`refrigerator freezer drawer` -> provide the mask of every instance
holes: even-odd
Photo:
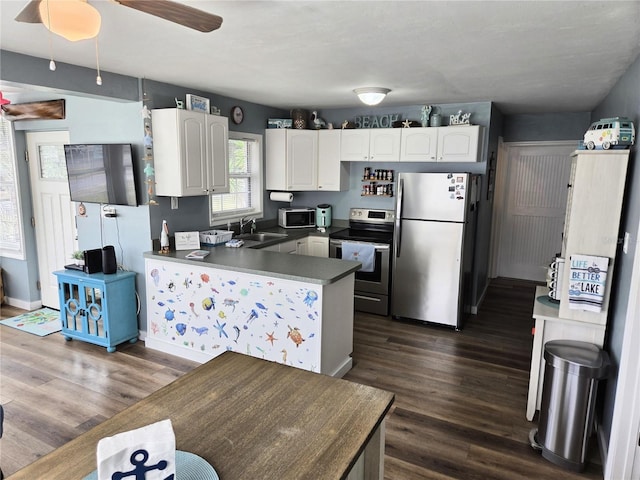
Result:
[[[461,303],[461,266],[464,224],[457,223],[411,220],[401,220],[400,245],[394,245],[392,298],[391,307],[392,315],[456,327],[460,327]],[[395,255],[399,246],[399,256]]]

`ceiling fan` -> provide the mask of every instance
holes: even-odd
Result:
[[[222,23],[222,17],[182,4],[169,0],[112,0],[119,4],[184,26],[202,32],[210,32],[219,28]],[[39,10],[40,2],[46,0],[31,0],[24,9],[16,16],[15,20],[20,22],[33,23],[43,23]]]

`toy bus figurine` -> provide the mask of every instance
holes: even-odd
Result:
[[[612,118],[605,118],[591,124],[584,136],[584,144],[588,150],[599,148],[607,150],[613,147],[627,148],[634,144],[635,140],[635,131],[633,122],[629,118],[623,117],[616,117]]]

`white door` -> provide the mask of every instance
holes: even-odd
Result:
[[[546,268],[556,254],[561,251],[563,226],[567,199],[567,188],[571,162],[570,153],[575,150],[576,143],[571,143],[506,144],[504,159],[498,167],[507,170],[502,174],[505,181],[502,187],[502,202],[496,206],[499,219],[499,228],[497,238],[497,276],[538,281],[546,281]]]
[[[57,279],[51,272],[64,268],[65,264],[72,263],[72,253],[77,247],[77,238],[74,214],[74,204],[70,201],[63,145],[70,142],[68,131],[53,131],[51,132],[30,132],[26,134],[32,195],[32,200],[35,224],[36,243],[42,304],[59,310]]]

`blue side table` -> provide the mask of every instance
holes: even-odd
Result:
[[[106,347],[108,352],[114,352],[116,345],[126,342],[135,343],[138,335],[138,330],[136,309],[135,272],[118,272],[114,274],[95,273],[91,274],[73,270],[54,271],[58,281],[62,333],[66,340],[77,339]]]

